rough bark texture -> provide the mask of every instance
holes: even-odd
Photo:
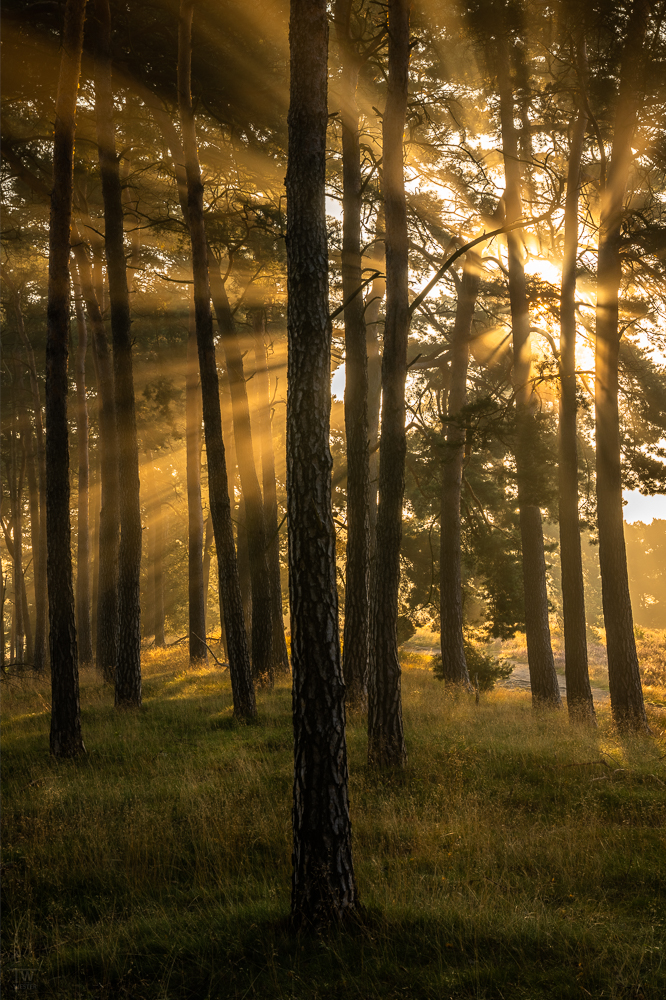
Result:
[[[618,365],[620,340],[618,298],[622,275],[620,250],[625,192],[633,158],[631,149],[638,113],[640,75],[643,69],[642,50],[651,6],[648,0],[636,0],[631,11],[622,62],[620,88],[615,119],[607,188],[602,202],[597,277],[595,382],[597,505],[602,596],[606,633],[611,707],[614,719],[619,725],[640,731],[647,729],[647,725],[634,635],[623,525],[620,432],[618,401]]]
[[[115,146],[110,41],[111,28],[109,0],[95,0],[97,27],[97,46],[95,62],[95,101],[98,149],[104,207],[106,260],[110,300],[120,490],[120,541],[118,555],[118,601],[119,631],[115,681],[115,706],[136,707],[141,706],[141,678],[140,645],[141,641],[140,576],[142,537],[138,449],[132,359],[131,321],[125,257],[122,194],[119,162]]]
[[[581,172],[581,160],[587,120],[582,99],[571,138],[565,210],[564,247],[560,307],[560,375],[561,383],[559,409],[559,510],[561,573],[563,607],[567,706],[570,720],[595,722],[595,715],[588,669],[585,609],[578,499],[577,408],[576,389],[576,323],[575,302],[578,237],[578,214]],[[584,55],[584,40],[577,46],[582,69]]]
[[[343,655],[343,670],[348,704],[364,708],[367,703],[367,686],[369,627],[369,467],[368,444],[368,366],[363,294],[359,291],[362,280],[361,227],[362,191],[359,126],[356,92],[361,62],[352,38],[350,24],[352,0],[337,0],[334,11],[341,66],[340,90],[342,127],[343,199],[342,284],[345,332],[345,416],[347,471],[347,529]]]
[[[188,216],[192,248],[196,331],[202,393],[203,420],[208,464],[209,496],[218,561],[220,602],[223,608],[235,715],[246,720],[256,716],[256,704],[243,617],[230,507],[220,409],[219,386],[216,363],[208,272],[208,257],[203,208],[203,190],[197,153],[195,128],[191,97],[191,31],[193,12],[193,0],[180,0],[178,80],[179,104],[188,189]]]
[[[145,630],[147,635],[152,635],[155,647],[161,648],[165,647],[165,620],[163,566],[164,528],[160,489],[154,461],[156,457],[147,451],[144,472],[148,495],[147,503],[149,567],[148,578],[148,597],[146,613],[147,625]]]
[[[550,638],[544,545],[541,511],[530,489],[530,457],[534,427],[534,397],[530,382],[531,356],[530,318],[523,259],[523,246],[520,229],[508,233],[509,269],[509,290],[512,322],[513,358],[512,376],[516,403],[516,459],[521,532],[526,634],[533,705],[560,707],[561,700]],[[497,67],[505,176],[505,208],[507,225],[521,219],[521,177],[517,134],[514,122],[514,97],[509,76],[508,53],[506,46],[497,44]]]
[[[80,290],[76,290],[75,302],[77,326],[76,383],[77,407],[76,417],[78,464],[78,512],[76,602],[76,622],[80,664],[89,665],[93,663],[92,633],[91,629],[89,499],[89,473],[88,418],[86,395],[85,366],[87,347],[87,328]]]
[[[57,757],[75,756],[84,751],[80,719],[78,667],[71,554],[69,459],[67,412],[67,378],[69,315],[69,263],[73,181],[73,161],[76,102],[82,52],[85,0],[67,0],[62,41],[62,50],[55,119],[53,162],[53,187],[50,212],[46,364],[46,501],[47,571],[52,692],[50,743],[51,753]]]
[[[460,413],[466,402],[467,377],[472,320],[480,282],[478,263],[473,254],[468,254],[459,286],[456,314],[450,349],[450,361],[447,415],[448,420],[445,426],[445,449],[443,454],[440,518],[440,586],[441,652],[443,677],[448,682],[470,686],[463,639],[463,616],[461,562],[461,528],[460,505],[466,432],[461,422]]]
[[[383,123],[383,172],[386,225],[386,266],[387,296],[382,367],[382,414],[379,468],[379,501],[377,517],[377,547],[372,600],[368,727],[368,760],[374,766],[403,766],[406,760],[401,703],[401,673],[398,655],[397,629],[402,511],[405,477],[406,436],[405,431],[405,384],[410,317],[408,295],[408,237],[403,165],[403,140],[408,92],[410,0],[389,0],[389,74],[387,100]]]
[[[203,569],[203,517],[201,493],[201,398],[199,382],[195,317],[193,302],[190,308],[190,318],[187,348],[186,397],[186,462],[188,517],[188,560],[189,656],[191,664],[207,661],[205,599]]]
[[[247,537],[252,608],[251,632],[252,665],[254,679],[272,686],[274,679],[272,652],[272,623],[270,585],[267,562],[267,539],[262,498],[255,462],[248,396],[244,372],[242,350],[217,260],[210,251],[208,261],[212,297],[218,326],[225,355],[227,374],[231,396],[233,428],[239,474],[245,510],[244,525]]]
[[[93,336],[93,355],[97,377],[99,441],[100,499],[98,542],[98,571],[96,613],[96,666],[107,683],[114,683],[118,649],[119,618],[118,613],[118,559],[120,514],[117,428],[113,368],[103,319],[93,282],[92,270],[83,244],[75,237],[74,250],[81,287]]]
[[[42,408],[33,349],[25,329],[19,295],[14,294],[14,306],[20,338],[27,356],[30,385],[34,417],[39,490],[39,538],[37,548],[33,548],[35,591],[35,627],[33,661],[35,671],[40,672],[45,668],[47,660],[46,650],[47,640],[47,550],[46,527],[46,465],[45,444],[42,417]]]
[[[263,502],[267,539],[267,558],[270,588],[272,631],[272,658],[274,671],[279,674],[289,674],[289,661],[284,629],[280,566],[280,550],[276,480],[271,418],[270,385],[266,339],[266,316],[263,308],[255,308],[252,313],[252,325],[255,365],[256,420],[261,448]]]
[[[290,23],[290,91],[287,196],[288,328],[287,484],[289,515],[289,569],[291,612],[294,744],[292,926],[321,925],[342,921],[358,907],[352,858],[345,723],[344,685],[341,672],[335,563],[335,535],[331,509],[331,456],[329,446],[331,328],[328,305],[328,273],[325,198],[328,22],[326,0],[292,0]]]

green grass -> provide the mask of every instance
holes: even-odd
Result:
[[[259,694],[260,724],[247,727],[232,722],[229,678],[215,669],[188,671],[181,651],[146,655],[143,709],[138,713],[114,711],[111,695],[88,670],[82,675],[82,716],[87,755],[79,761],[57,763],[48,757],[48,684],[30,679],[3,682],[3,989],[13,989],[16,968],[33,970],[37,997],[91,998],[354,998],[358,1000],[401,998],[658,998],[666,997],[666,711],[650,707],[653,738],[634,740],[617,735],[603,710],[595,733],[570,728],[565,713],[534,715],[528,694],[500,690],[475,699],[453,694],[418,664],[402,675],[409,764],[404,774],[377,774],[366,769],[364,719],[352,716],[348,729],[356,873],[366,916],[364,927],[326,937],[292,937],[286,929],[290,886],[291,733],[289,687]]]

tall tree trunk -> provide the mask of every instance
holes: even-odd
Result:
[[[289,662],[284,629],[280,568],[280,550],[275,463],[271,422],[270,387],[266,341],[266,317],[264,308],[255,308],[251,317],[254,347],[255,369],[256,415],[261,451],[264,519],[267,533],[267,562],[271,592],[272,650],[273,670],[279,674],[289,674]]]
[[[444,433],[446,442],[442,466],[440,521],[440,606],[441,634],[440,638],[443,676],[446,681],[469,687],[470,683],[464,648],[461,560],[461,525],[460,506],[466,434],[462,421],[461,412],[466,402],[469,349],[473,316],[480,283],[479,260],[472,252],[466,258],[458,288],[457,308],[450,349],[451,358],[449,378],[447,417]]]
[[[294,742],[292,926],[323,925],[342,921],[357,908],[349,813],[344,691],[340,659],[335,558],[335,535],[331,507],[331,456],[329,447],[331,326],[328,303],[328,271],[325,202],[328,25],[326,0],[292,0],[290,14],[290,91],[287,190],[288,341],[287,478],[293,689]]]
[[[37,571],[39,548],[40,520],[38,479],[35,440],[27,408],[22,405],[21,410],[21,436],[25,450],[27,483],[30,515],[30,531],[35,599],[36,608]],[[35,654],[35,648],[32,636],[32,630],[29,615],[25,615],[26,628],[26,657],[28,662],[32,664],[34,670]]]
[[[380,317],[381,307],[386,291],[385,258],[385,221],[383,201],[378,208],[375,229],[375,239],[372,253],[369,257],[368,264],[379,272],[373,280],[368,296],[365,310],[366,342],[368,361],[368,430],[369,452],[369,522],[370,544],[370,594],[372,594],[376,549],[377,499],[379,469],[379,425],[381,401],[381,379],[382,359],[380,329],[381,324]]]
[[[118,442],[113,367],[100,306],[94,287],[91,267],[83,244],[76,239],[74,250],[80,284],[92,330],[93,357],[97,376],[99,440],[100,500],[98,543],[98,582],[96,644],[96,666],[107,683],[115,683],[115,673],[118,653],[119,625],[118,590],[118,568],[120,505]]]
[[[245,631],[231,516],[220,409],[219,388],[215,354],[208,271],[208,257],[203,208],[203,189],[197,153],[195,128],[191,94],[191,31],[193,12],[193,0],[180,0],[178,78],[179,103],[188,188],[188,217],[192,248],[196,327],[202,394],[204,429],[208,464],[209,498],[217,551],[220,599],[223,607],[235,714],[242,718],[254,718],[256,714],[255,698]]]
[[[208,260],[212,297],[224,352],[231,399],[236,456],[245,511],[244,525],[246,531],[252,601],[251,644],[253,672],[254,678],[272,686],[274,679],[272,652],[272,623],[270,585],[267,562],[267,539],[262,497],[255,463],[248,397],[240,343],[217,260],[209,250]]]
[[[47,572],[52,693],[50,751],[56,757],[74,756],[84,751],[80,718],[78,666],[71,553],[69,459],[67,412],[67,376],[69,313],[69,274],[70,234],[73,188],[73,161],[76,103],[82,53],[85,0],[67,0],[62,41],[62,50],[56,107],[53,158],[53,187],[50,212],[46,364],[46,498]]]
[[[25,652],[25,630],[24,607],[22,591],[23,585],[23,545],[22,490],[25,456],[19,444],[20,422],[19,414],[20,404],[18,400],[18,369],[16,363],[13,367],[12,399],[12,417],[9,446],[9,462],[7,467],[12,529],[12,578],[14,597],[13,633],[13,659],[23,664]]]
[[[164,554],[164,516],[161,503],[157,498],[155,505],[154,536],[154,547],[152,555],[152,562],[154,589],[154,613],[153,630],[155,647],[162,648],[166,645],[165,636],[165,612],[163,560]]]
[[[188,512],[188,580],[189,656],[191,665],[207,661],[206,632],[206,608],[207,582],[204,591],[203,562],[203,517],[201,491],[201,398],[199,384],[195,315],[193,301],[190,305],[190,312],[187,348],[186,397],[186,465]]]
[[[212,518],[209,514],[206,520],[203,551],[203,584],[204,606],[206,617],[206,636],[210,627],[208,619],[208,595],[210,576],[211,553],[213,540],[214,540]],[[225,634],[224,623],[221,621],[221,640],[226,654]]]
[[[15,293],[13,297],[15,314],[20,338],[26,353],[34,415],[39,489],[39,539],[37,548],[33,550],[35,588],[35,632],[33,661],[35,671],[40,672],[44,670],[47,659],[46,653],[47,635],[47,550],[46,527],[46,459],[41,400],[37,378],[36,367],[33,349],[25,329],[19,294]]]
[[[560,707],[561,699],[552,650],[549,624],[545,558],[541,511],[531,485],[531,471],[535,432],[534,395],[530,381],[531,361],[531,342],[529,309],[523,259],[523,246],[521,230],[508,232],[509,279],[513,348],[513,381],[515,396],[516,442],[516,460],[521,533],[526,633],[533,705]],[[508,48],[500,42],[497,46],[497,69],[505,178],[505,208],[507,225],[517,222],[522,215],[520,161],[515,121],[514,96],[510,79]]]
[[[90,551],[89,520],[89,473],[88,418],[86,395],[85,368],[87,348],[87,329],[80,289],[75,289],[75,302],[77,326],[76,383],[77,405],[76,422],[77,430],[78,470],[78,517],[77,550],[76,611],[76,621],[80,664],[91,665],[93,661],[93,654],[90,609]]]
[[[99,463],[97,462],[92,466],[95,470],[94,483],[92,490],[92,509],[91,520],[92,526],[90,548],[92,556],[91,572],[92,584],[91,620],[91,627],[93,650],[97,650],[97,623],[100,567],[99,552],[100,491],[99,474]]]
[[[595,380],[597,507],[603,611],[606,631],[611,708],[616,724],[639,731],[647,729],[647,725],[634,635],[623,525],[619,410],[618,406],[619,316],[618,298],[621,281],[621,228],[624,215],[624,198],[633,158],[632,142],[637,122],[641,75],[644,70],[643,46],[652,4],[647,0],[635,0],[631,10],[623,56],[607,188],[603,196],[599,240],[597,283]]]
[[[341,58],[340,93],[341,97],[343,173],[343,202],[342,283],[345,331],[345,419],[347,458],[347,530],[343,670],[348,704],[364,708],[367,704],[368,648],[369,638],[369,466],[368,443],[368,365],[363,295],[360,290],[362,279],[361,229],[362,189],[359,126],[356,92],[361,62],[351,36],[351,19],[352,0],[336,0],[334,13]]]
[[[104,206],[106,262],[109,287],[112,337],[120,493],[120,541],[118,553],[118,613],[120,625],[115,680],[115,704],[119,707],[141,707],[140,620],[140,573],[142,538],[138,448],[132,364],[131,320],[125,258],[122,192],[119,164],[115,146],[111,58],[110,52],[111,32],[109,0],[95,0],[98,33],[95,63],[95,101],[98,149]]]
[[[587,121],[587,114],[581,97],[570,148],[564,226],[564,246],[560,306],[560,376],[561,384],[559,408],[559,508],[561,575],[563,602],[566,689],[568,714],[572,721],[595,722],[595,715],[588,670],[585,605],[578,500],[577,407],[576,390],[576,318],[575,301],[578,240],[578,213],[581,177],[581,161]],[[582,37],[577,43],[577,56],[581,70],[586,69],[585,41]],[[585,86],[585,73],[581,85]]]
[[[408,294],[408,236],[403,164],[403,140],[408,92],[410,0],[389,0],[389,71],[387,99],[383,123],[383,172],[386,221],[386,263],[387,297],[382,368],[382,414],[379,468],[379,501],[377,517],[377,546],[372,604],[368,729],[368,760],[374,767],[403,766],[406,761],[401,704],[401,672],[398,654],[397,629],[402,512],[405,478],[406,435],[405,430],[405,387],[410,316]]]

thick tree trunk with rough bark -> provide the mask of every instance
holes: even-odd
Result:
[[[595,383],[597,502],[602,598],[606,635],[612,716],[618,725],[639,731],[648,729],[633,629],[633,620],[629,588],[623,520],[620,433],[618,398],[619,330],[619,291],[622,275],[620,251],[625,192],[633,160],[632,145],[638,114],[641,74],[644,69],[643,45],[652,4],[647,0],[635,0],[630,15],[622,61],[620,87],[614,125],[612,153],[609,166],[607,188],[603,196],[599,240],[597,280]]]
[[[231,516],[220,409],[219,388],[215,352],[208,272],[208,255],[203,208],[203,190],[197,152],[195,127],[191,95],[191,30],[194,0],[180,0],[178,78],[179,104],[188,189],[188,218],[192,248],[196,328],[202,395],[203,418],[208,467],[209,497],[218,561],[220,602],[223,608],[235,715],[246,720],[256,717],[256,704],[244,623]]]
[[[387,296],[382,367],[382,413],[379,468],[379,502],[377,516],[377,546],[371,612],[371,632],[368,727],[368,760],[374,767],[403,766],[406,760],[401,706],[401,672],[398,654],[397,629],[402,512],[405,478],[406,437],[405,428],[405,387],[410,316],[408,293],[408,235],[403,163],[403,141],[408,93],[410,1],[406,0],[389,0],[389,74],[387,100],[383,123],[383,172],[386,225],[386,266]]]
[[[340,90],[342,127],[343,198],[342,286],[345,330],[345,417],[347,468],[347,525],[345,607],[343,646],[343,671],[348,705],[365,708],[367,701],[367,683],[369,628],[369,466],[368,443],[368,366],[363,294],[360,290],[362,279],[361,229],[362,189],[359,126],[356,92],[361,62],[351,35],[352,0],[336,0],[334,15],[341,60]]]
[[[188,517],[188,572],[189,656],[191,664],[207,662],[205,598],[203,568],[203,516],[201,492],[201,398],[199,381],[194,303],[190,304],[190,318],[187,348],[186,397],[186,462]]]
[[[105,246],[110,302],[120,490],[120,541],[118,555],[118,601],[119,631],[115,683],[115,704],[119,707],[141,707],[141,678],[140,645],[141,641],[140,576],[142,540],[138,447],[133,379],[131,321],[124,242],[124,219],[119,161],[115,146],[110,38],[111,32],[109,0],[95,0],[97,27],[97,46],[95,62],[95,103],[99,160],[104,206]]]
[[[289,662],[284,629],[280,567],[278,509],[274,455],[271,420],[270,387],[266,341],[266,317],[264,308],[255,308],[251,315],[255,364],[256,420],[261,450],[263,498],[264,515],[267,537],[267,558],[270,588],[272,631],[272,658],[274,671],[278,674],[289,674]]]
[[[97,583],[95,660],[97,668],[107,683],[114,683],[118,649],[119,620],[118,615],[118,559],[120,514],[118,448],[113,368],[103,319],[93,282],[92,270],[84,247],[79,238],[73,244],[80,284],[92,330],[93,355],[97,377],[99,441],[100,501],[97,558],[98,562]]]
[[[76,288],[75,301],[77,326],[76,381],[77,408],[76,415],[78,464],[78,516],[77,549],[76,610],[77,633],[80,665],[92,665],[93,653],[90,609],[90,562],[88,417],[86,393],[85,367],[87,348],[87,328],[80,290]]]
[[[464,649],[461,559],[461,525],[460,506],[466,433],[461,421],[461,411],[466,402],[469,349],[473,316],[480,283],[478,259],[471,252],[467,257],[459,284],[456,314],[451,342],[447,416],[444,432],[446,442],[443,456],[440,516],[440,606],[441,634],[440,638],[443,676],[446,681],[470,687],[470,682]]]
[[[272,624],[270,586],[267,562],[267,539],[262,498],[255,462],[248,396],[244,373],[243,356],[226,291],[217,260],[209,250],[208,260],[211,292],[217,322],[225,355],[227,374],[231,397],[233,428],[239,475],[245,510],[244,527],[246,532],[252,607],[251,632],[252,667],[254,679],[272,687],[274,680],[272,653]]]
[[[521,230],[514,230],[507,235],[509,258],[509,290],[512,324],[513,354],[513,379],[516,413],[516,460],[521,532],[526,634],[533,705],[559,707],[561,699],[552,650],[549,625],[545,557],[541,511],[531,489],[530,460],[535,429],[533,388],[530,383],[531,345],[529,306],[524,269]],[[520,164],[517,133],[514,120],[515,112],[507,46],[497,44],[497,69],[505,176],[505,208],[507,225],[517,222],[522,214]]]
[[[69,458],[67,412],[67,374],[69,321],[69,266],[73,179],[73,162],[76,103],[82,53],[85,0],[67,0],[62,41],[62,50],[55,119],[53,162],[53,187],[50,212],[46,364],[46,498],[47,574],[49,609],[49,636],[52,689],[50,751],[56,757],[75,756],[84,751],[80,719],[78,665],[71,553]]]
[[[294,747],[292,925],[296,927],[342,922],[358,908],[352,857],[348,791],[344,690],[340,659],[335,559],[335,535],[331,507],[331,457],[329,443],[331,326],[328,303],[328,271],[325,196],[328,22],[326,0],[292,0],[290,22],[290,91],[287,193],[288,337],[287,480],[293,686]]]
[[[588,668],[585,608],[578,498],[577,407],[576,388],[576,318],[575,301],[578,240],[578,212],[581,177],[581,162],[587,119],[582,98],[572,136],[570,149],[564,224],[564,247],[560,305],[560,349],[559,456],[559,510],[561,577],[562,582],[567,707],[571,721],[595,722],[595,715]],[[585,60],[584,39],[576,45],[582,70]]]

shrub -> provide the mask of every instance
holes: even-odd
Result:
[[[510,676],[513,670],[513,664],[503,663],[489,652],[468,640],[464,640],[464,646],[468,672],[473,685],[477,679],[480,691],[487,691],[492,690],[497,682]],[[442,662],[441,656],[435,656],[433,670],[436,677],[443,681]]]

